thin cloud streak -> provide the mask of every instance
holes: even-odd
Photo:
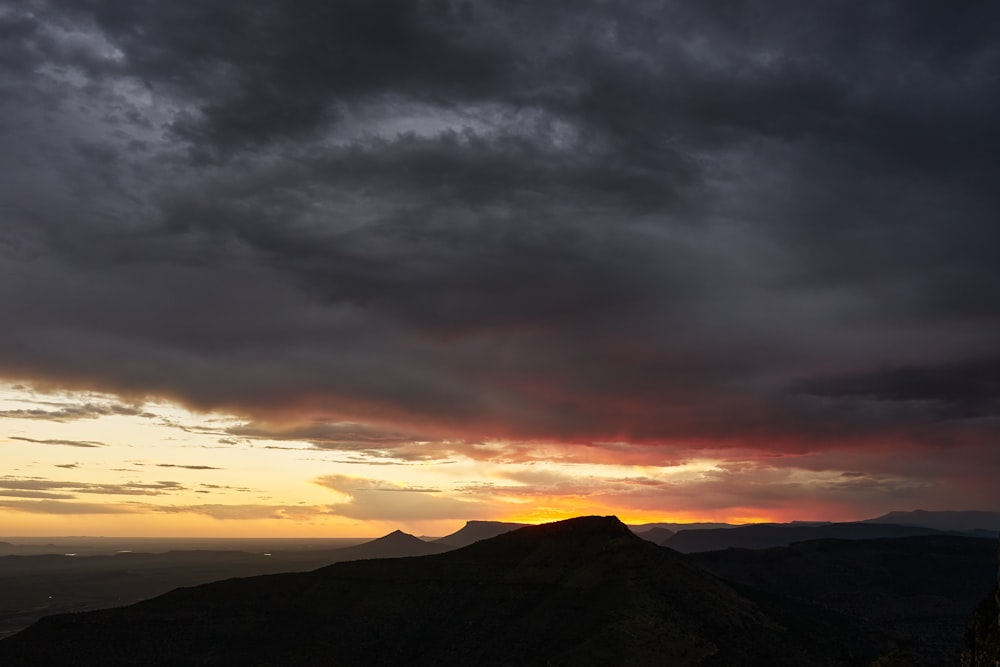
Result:
[[[21,436],[8,436],[8,439],[22,441],[36,444],[62,446],[85,448],[92,448],[107,447],[105,443],[90,441],[65,440],[53,439],[40,440]]]

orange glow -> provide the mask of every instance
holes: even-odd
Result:
[[[525,504],[528,509],[511,513],[499,520],[510,522],[536,524],[562,520],[579,516],[594,515],[615,515],[623,522],[631,525],[651,523],[688,523],[711,522],[737,524],[778,522],[786,520],[762,510],[750,511],[746,508],[740,508],[715,511],[696,510],[684,511],[645,510],[594,502],[592,498],[580,496],[574,497],[555,497],[550,496],[537,498]]]

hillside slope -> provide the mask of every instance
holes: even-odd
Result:
[[[587,517],[522,529],[445,554],[415,558],[343,562],[313,572],[230,580],[172,592],[131,607],[47,618],[0,644],[0,664],[65,665],[346,665],[369,664],[446,665],[610,665],[823,665],[862,664],[826,626],[794,633],[759,605],[681,555],[638,538],[614,517]]]

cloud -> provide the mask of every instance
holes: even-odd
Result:
[[[502,515],[500,503],[480,499],[455,497],[435,489],[407,486],[385,481],[341,475],[326,475],[314,479],[314,483],[334,491],[342,496],[343,500],[330,506],[330,513],[361,520],[404,521],[480,518]]]
[[[38,444],[89,448],[106,447],[107,445],[103,443],[92,441],[85,441],[54,439],[36,439],[18,436],[9,436],[9,439]]]
[[[286,520],[295,520],[299,521],[312,519],[331,513],[326,508],[313,506],[253,504],[202,504],[192,505],[149,506],[148,511],[167,514],[190,513],[204,515],[219,520],[258,520],[263,519]]]
[[[829,378],[817,378],[799,383],[799,389],[802,393],[831,399],[866,400],[888,405],[917,405],[932,419],[964,419],[990,417],[1000,417],[1000,360],[989,358],[948,365],[926,365],[891,368]]]
[[[979,457],[999,435],[995,389],[1000,269],[996,261],[1000,138],[996,6],[978,5],[945,10],[930,4],[760,4],[566,3],[257,2],[250,6],[179,0],[140,8],[123,2],[3,4],[0,170],[5,214],[0,224],[1,375],[15,380],[177,400],[192,408],[239,413],[247,426],[204,430],[221,438],[296,440],[384,463],[454,460],[673,463],[701,449],[795,454],[873,448],[915,451],[928,444]],[[136,406],[8,410],[0,418],[67,420],[140,411]]]
[[[184,486],[176,482],[170,481],[142,482],[132,482],[115,484],[107,483],[80,482],[53,480],[38,478],[23,478],[7,476],[1,476],[0,481],[0,490],[13,490],[60,491],[74,494],[78,493],[108,495],[139,495],[150,496],[167,494],[185,490]]]
[[[73,494],[53,493],[45,491],[19,490],[15,489],[0,489],[0,496],[5,497],[63,500],[67,500],[75,498]]]
[[[202,489],[211,491],[224,490],[230,491],[231,490],[243,492],[256,492],[252,489],[247,487],[213,484],[205,483],[198,484]]]
[[[153,415],[136,407],[118,404],[71,404],[69,405],[61,405],[55,410],[42,408],[28,409],[19,409],[0,411],[0,418],[39,420],[59,422],[73,421],[80,419],[95,419],[108,416],[131,416],[152,417]]]
[[[64,502],[57,500],[25,500],[21,501],[0,499],[0,508],[15,511],[41,514],[64,515],[93,514],[121,514],[139,512],[141,509],[127,505],[73,502]]]
[[[212,466],[202,465],[191,465],[171,464],[167,464],[162,463],[158,464],[155,464],[156,467],[179,468],[191,470],[221,470],[221,468]]]

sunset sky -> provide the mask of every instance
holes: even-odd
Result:
[[[0,0],[0,535],[376,536],[397,528],[418,534],[445,535],[470,518],[534,522],[585,514],[616,514],[626,521],[858,520],[894,510],[1000,508],[1000,3],[592,0]]]

